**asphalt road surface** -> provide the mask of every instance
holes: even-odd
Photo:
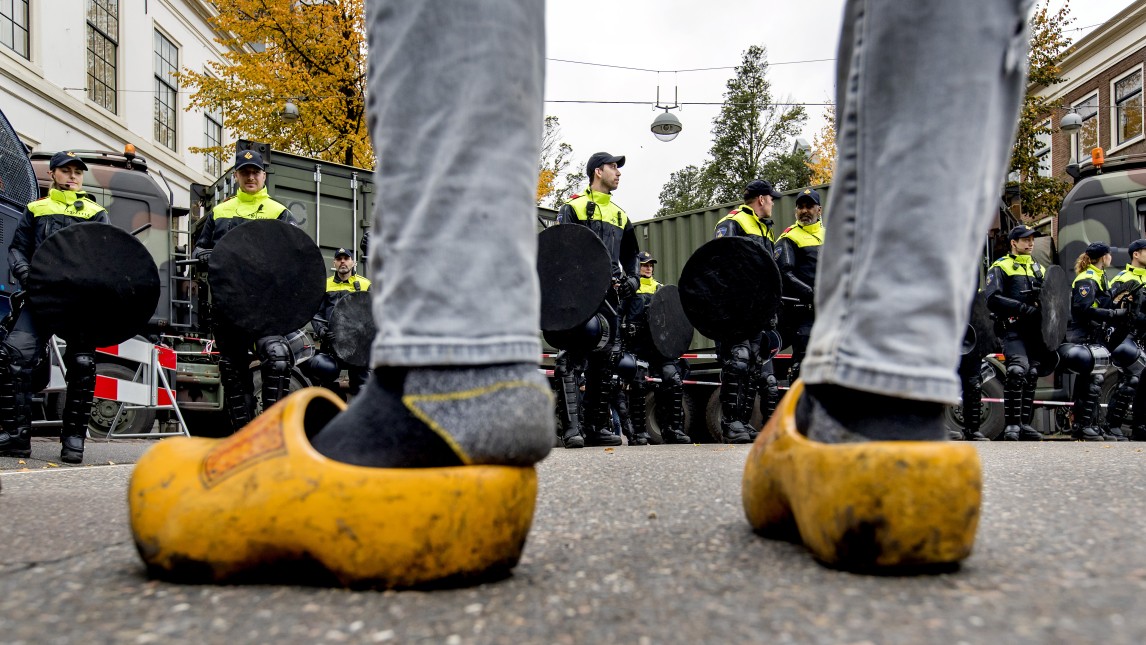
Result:
[[[924,643],[1145,643],[1146,635],[1146,443],[979,443],[985,472],[983,517],[974,554],[957,573],[920,577],[874,577],[837,572],[818,565],[797,545],[761,539],[749,531],[740,507],[739,488],[747,447],[719,445],[560,450],[540,465],[541,487],[536,517],[524,557],[511,578],[473,588],[431,591],[353,592],[338,589],[274,586],[182,586],[147,580],[130,538],[126,518],[126,485],[133,462],[147,442],[90,443],[85,467],[57,466],[57,443],[36,439],[33,460],[1,460],[0,642],[9,643],[375,643]]]

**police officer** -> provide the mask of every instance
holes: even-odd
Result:
[[[802,191],[796,198],[796,223],[784,230],[776,241],[775,256],[782,278],[784,297],[783,321],[784,336],[792,338],[792,361],[788,375],[789,383],[798,379],[800,364],[806,353],[809,338],[814,321],[813,301],[818,255],[824,239],[820,195],[813,189],[809,188]]]
[[[337,379],[342,366],[332,351],[329,324],[336,305],[351,293],[370,291],[371,281],[356,274],[356,263],[348,249],[339,247],[334,256],[335,274],[327,279],[325,295],[319,310],[311,322],[312,328],[321,345],[321,351],[310,361],[321,385],[333,390],[333,381]],[[350,394],[357,395],[369,374],[368,368],[348,366]]]
[[[1131,421],[1130,439],[1136,441],[1146,441],[1146,386],[1141,378],[1144,365],[1142,345],[1146,340],[1146,309],[1142,305],[1146,293],[1142,289],[1146,281],[1146,239],[1140,239],[1131,243],[1127,249],[1132,261],[1110,282],[1110,292],[1112,300],[1128,312],[1126,336],[1111,352],[1112,362],[1118,367],[1120,374],[1119,382],[1111,399],[1106,418],[1109,433],[1117,440],[1119,436],[1126,438],[1121,428],[1132,402],[1134,411]]]
[[[288,392],[293,356],[285,338],[277,335],[253,339],[246,337],[242,330],[217,327],[215,333],[220,353],[220,375],[225,397],[225,405],[234,430],[244,427],[254,416],[252,375],[249,366],[252,341],[261,365],[263,410],[268,408]],[[196,239],[193,257],[210,268],[210,257],[218,241],[234,228],[256,219],[275,219],[294,224],[293,216],[285,206],[269,197],[266,187],[266,167],[259,152],[252,150],[237,151],[234,172],[239,189],[235,196],[214,207]]]
[[[776,321],[772,321],[764,330],[748,338],[734,342],[718,343],[717,347],[721,368],[720,396],[722,412],[721,429],[726,443],[750,443],[758,433],[750,422],[757,391],[764,388],[763,411],[765,418],[770,417],[778,400],[778,385],[773,373],[771,358],[780,345],[780,338],[776,330]],[[743,195],[743,204],[718,221],[713,237],[743,236],[757,242],[768,255],[775,256],[775,248],[771,216],[774,200],[782,196],[768,181],[754,180],[746,186]]]
[[[73,151],[55,153],[49,161],[50,190],[47,197],[28,204],[16,228],[9,251],[9,263],[12,276],[25,288],[30,274],[30,261],[38,247],[52,234],[70,225],[86,222],[110,223],[107,212],[90,198],[82,188],[86,164]],[[22,457],[30,456],[32,381],[36,367],[45,360],[48,340],[37,327],[35,301],[30,301],[20,311],[12,331],[0,348],[0,368],[5,374],[0,395],[0,413],[3,417],[3,430],[0,434],[0,455]],[[74,464],[82,462],[85,440],[94,394],[96,375],[95,347],[83,346],[74,341],[68,343],[64,359],[67,384],[61,436],[61,461]]]
[[[1102,242],[1092,242],[1075,262],[1076,276],[1072,284],[1071,318],[1067,328],[1066,341],[1058,350],[1062,367],[1077,374],[1073,397],[1073,412],[1072,437],[1078,440],[1091,441],[1115,440],[1114,436],[1104,433],[1098,422],[1098,409],[1105,365],[1099,363],[1098,358],[1109,358],[1109,353],[1104,344],[1108,337],[1110,323],[1125,317],[1129,311],[1122,309],[1113,309],[1104,271],[1111,261],[1110,247]]]
[[[684,431],[683,414],[683,360],[678,357],[670,360],[660,356],[652,345],[649,327],[648,315],[653,296],[662,285],[654,277],[656,261],[649,252],[640,252],[639,257],[640,285],[635,295],[626,302],[625,324],[627,345],[638,357],[638,373],[629,388],[629,407],[635,436],[647,435],[645,405],[647,390],[645,372],[656,374],[661,380],[656,395],[657,417],[661,422],[663,442],[671,444],[682,444],[691,443],[691,437]]]
[[[1004,394],[1004,440],[1041,441],[1041,434],[1029,424],[1033,414],[1034,393],[1043,357],[1036,354],[1039,313],[1037,295],[1042,286],[1043,269],[1031,256],[1037,231],[1019,224],[1008,233],[1010,253],[998,259],[987,271],[985,291],[988,309],[996,316],[996,331],[1006,358],[1006,380]]]
[[[621,356],[621,302],[635,294],[639,286],[637,274],[637,256],[639,251],[633,226],[625,213],[612,199],[612,192],[617,189],[625,157],[599,152],[591,156],[586,166],[589,185],[582,194],[573,195],[558,211],[558,223],[564,225],[574,224],[588,227],[603,243],[609,255],[614,284],[599,312],[607,321],[610,336],[604,346],[589,353],[586,374],[586,387],[584,401],[585,421],[583,429],[576,406],[575,374],[567,365],[579,363],[582,356],[564,351],[555,364],[555,375],[559,382],[558,401],[565,422],[562,440],[567,449],[591,445],[611,446],[620,445],[621,439],[610,430],[609,391],[615,386],[616,369]]]

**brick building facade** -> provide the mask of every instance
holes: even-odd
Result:
[[[1066,81],[1049,88],[1035,86],[1029,90],[1051,100],[1060,99],[1064,109],[1057,110],[1050,118],[1055,131],[1047,140],[1045,172],[1070,182],[1065,170],[1071,159],[1089,160],[1092,147],[1101,147],[1107,157],[1146,153],[1146,122],[1144,118],[1144,83],[1146,79],[1146,0],[1136,0],[1119,13],[1076,43],[1073,49],[1062,62],[1062,76]],[[1078,133],[1070,134],[1058,130],[1062,118],[1072,109],[1083,118],[1083,127]]]

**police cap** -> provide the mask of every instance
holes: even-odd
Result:
[[[1138,239],[1131,243],[1128,248],[1128,253],[1132,255],[1134,253],[1138,251],[1146,249],[1146,239]]]
[[[78,165],[82,170],[87,171],[88,167],[84,161],[77,156],[75,152],[71,151],[61,151],[54,154],[49,161],[49,170],[51,170],[68,165]]]
[[[819,193],[813,189],[808,188],[798,193],[796,200],[796,205],[798,206],[802,203],[810,201],[817,205],[821,205],[821,199]]]
[[[745,201],[749,201],[760,195],[769,195],[775,199],[781,198],[782,194],[776,191],[771,183],[763,180],[752,180],[745,188],[743,197]]]
[[[334,254],[334,257],[337,258],[341,256],[344,256],[352,258],[353,256],[351,252],[347,249],[343,247],[339,247]]]
[[[235,167],[235,171],[247,166],[257,166],[260,170],[265,170],[265,166],[262,155],[258,152],[254,150],[239,150],[236,154]]]
[[[643,251],[639,253],[638,258],[640,264],[656,264],[657,260],[653,258],[651,254],[647,251]]]
[[[616,163],[619,168],[625,165],[625,156],[613,156],[606,152],[593,153],[588,162],[586,168],[587,175],[590,180],[593,178],[595,169],[611,163]]]
[[[1111,252],[1110,246],[1100,241],[1096,241],[1089,244],[1084,252],[1093,260],[1096,260],[1101,258]]]
[[[1038,232],[1033,228],[1023,225],[1019,225],[1011,229],[1008,236],[1008,240],[1013,241],[1027,237],[1038,236]]]

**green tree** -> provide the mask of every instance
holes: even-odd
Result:
[[[727,82],[723,105],[713,124],[713,143],[709,152],[711,161],[706,166],[706,172],[713,196],[718,202],[729,202],[739,199],[746,184],[754,179],[774,179],[765,175],[766,165],[785,156],[790,148],[792,140],[798,135],[807,117],[803,106],[782,106],[775,103],[767,73],[766,48],[753,44],[744,54],[740,65],[735,68],[735,75]],[[790,164],[780,161],[773,169],[786,168]]]
[[[1019,186],[1021,198],[1022,218],[1029,223],[1058,213],[1063,198],[1070,187],[1069,183],[1059,178],[1040,176],[1040,160],[1036,153],[1045,146],[1045,138],[1056,132],[1051,115],[1061,114],[1061,101],[1050,101],[1029,91],[1024,98],[1021,110],[1016,141],[1012,150],[1009,186]],[[1069,49],[1070,41],[1063,33],[1073,20],[1069,15],[1069,0],[1057,12],[1051,13],[1048,0],[1042,0],[1030,21],[1030,49],[1028,63],[1028,80],[1031,86],[1045,87],[1064,82],[1059,64]]]
[[[673,173],[661,192],[660,216],[713,204],[739,200],[745,185],[755,179],[767,179],[784,188],[796,188],[808,184],[811,176],[804,154],[792,152],[792,143],[807,118],[803,106],[776,103],[767,76],[766,48],[754,45],[744,52],[741,63],[727,83],[722,107],[712,126],[713,140],[707,160]]]
[[[659,194],[660,206],[654,217],[661,217],[672,214],[702,208],[712,203],[711,193],[706,184],[703,170],[695,165],[689,165],[683,169],[673,172]]]
[[[219,12],[209,20],[224,51],[224,62],[208,62],[206,72],[183,69],[178,78],[193,91],[188,108],[223,113],[223,127],[237,136],[269,143],[273,148],[344,164],[372,168],[375,162],[365,120],[366,51],[362,0],[328,0],[321,2],[300,2],[296,0],[215,0],[210,4]],[[278,117],[287,99],[293,99],[299,110],[299,120],[289,123]],[[191,148],[192,151],[227,156],[229,145],[206,148]]]

